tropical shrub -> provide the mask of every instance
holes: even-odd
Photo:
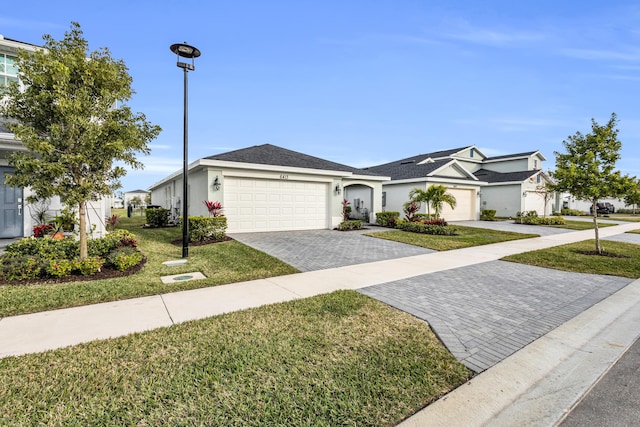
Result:
[[[481,212],[480,219],[486,221],[495,221],[496,210],[483,209]]]
[[[537,225],[563,225],[567,222],[561,217],[538,217],[537,211],[518,212],[516,216],[515,222],[516,224]]]
[[[35,255],[24,255],[17,253],[5,253],[0,259],[0,274],[4,280],[10,281],[14,281],[39,278],[47,263],[42,257]]]
[[[189,242],[199,242],[209,240],[221,240],[226,236],[227,224],[227,218],[223,216],[212,217],[190,216],[189,219]]]
[[[152,227],[164,227],[168,226],[170,211],[164,208],[149,208],[145,210],[146,220],[147,224]]]
[[[390,211],[380,212],[376,213],[376,224],[385,227],[395,227],[396,223],[400,215],[400,212]]]
[[[221,203],[218,201],[214,201],[216,202],[211,201],[203,200],[203,202],[207,208],[208,212],[209,212],[210,216],[214,217],[223,216],[223,212],[222,214],[223,209]]]
[[[107,262],[118,270],[120,271],[124,271],[130,268],[139,264],[143,259],[143,255],[139,251],[132,247],[122,247],[112,250],[107,257]]]
[[[586,212],[574,209],[563,208],[560,213],[562,214],[560,215],[573,216],[585,216],[586,214]]]
[[[54,260],[50,260],[46,268],[46,273],[50,276],[56,278],[65,277],[71,275],[72,270],[74,265],[72,261],[67,259],[58,259]]]
[[[435,235],[445,235],[449,236],[456,235],[456,231],[455,228],[447,226],[448,225],[431,224],[416,221],[398,220],[396,227],[401,230],[404,231],[417,233]]]
[[[405,214],[405,217],[407,221],[413,221],[414,219],[415,214],[417,214],[420,208],[420,204],[421,203],[413,201],[415,202],[408,202],[404,204],[403,210]]]
[[[351,214],[352,210],[350,203],[345,197],[342,202],[342,212],[343,222],[345,222],[349,220],[350,212]]]
[[[347,220],[349,221],[344,221],[339,224],[337,228],[337,230],[341,231],[354,230],[362,229],[363,227],[363,221],[361,220]]]
[[[5,248],[6,253],[11,254],[38,256],[47,260],[52,260],[64,258],[71,259],[79,256],[79,243],[72,238],[57,239],[28,237],[18,240]]]
[[[43,237],[47,235],[52,231],[53,227],[51,224],[41,224],[33,227],[33,236],[37,238],[39,238]]]
[[[78,259],[74,260],[73,267],[73,272],[77,272],[84,276],[91,276],[95,274],[100,271],[105,262],[105,259],[98,257],[94,256],[90,256],[84,259]]]

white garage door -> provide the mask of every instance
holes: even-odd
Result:
[[[318,229],[325,229],[329,227],[328,218],[328,206],[327,202],[328,184],[324,183],[302,182],[298,181],[237,178],[229,177],[224,179],[224,213],[228,219],[228,232],[247,232]]]
[[[453,195],[456,199],[457,204],[455,209],[451,209],[449,205],[444,204],[442,216],[445,220],[450,221],[472,220],[476,219],[475,214],[475,192],[471,189],[464,189],[448,188],[447,191]]]

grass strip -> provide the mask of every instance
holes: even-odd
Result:
[[[141,227],[145,218],[138,216],[130,218],[123,218],[120,227],[128,230],[136,235],[140,250],[147,256],[147,263],[139,273],[125,277],[85,282],[72,282],[53,284],[16,285],[0,286],[0,317],[43,311],[158,294],[205,287],[296,273],[297,269],[263,252],[254,249],[235,241],[231,241],[201,246],[190,246],[188,262],[184,266],[168,267],[161,262],[174,259],[180,259],[182,248],[169,243],[181,237],[181,228],[146,229]],[[208,279],[161,284],[160,276],[194,272],[201,271]]]
[[[508,261],[565,271],[626,277],[634,279],[640,278],[640,245],[616,241],[600,240],[603,250],[617,256],[607,256],[589,255],[582,252],[595,251],[595,239],[580,242],[508,256],[501,260]]]
[[[444,251],[488,244],[506,241],[530,238],[540,236],[536,234],[527,234],[514,232],[502,231],[455,225],[458,235],[452,236],[428,235],[426,234],[414,233],[397,230],[370,233],[366,233],[365,235],[409,244],[439,251]]]
[[[242,311],[115,339],[99,341],[44,353],[0,359],[0,425],[124,425],[325,426],[348,425],[386,426],[393,425],[467,380],[472,374],[448,353],[424,322],[353,291],[338,291],[331,294]]]
[[[566,224],[562,225],[545,225],[546,227],[559,228],[574,230],[582,230],[595,229],[592,221],[567,220],[566,219]],[[599,221],[598,224],[599,228],[614,226],[620,224],[604,223]]]

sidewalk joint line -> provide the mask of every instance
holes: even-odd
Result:
[[[168,308],[165,302],[162,294],[159,295],[160,297],[166,312],[170,320],[172,325],[174,325],[176,324],[172,317]]]

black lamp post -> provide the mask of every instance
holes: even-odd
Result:
[[[184,114],[183,137],[183,193],[182,197],[183,201],[182,218],[183,237],[182,258],[187,258],[189,249],[188,245],[189,241],[188,230],[188,142],[188,70],[195,71],[194,59],[200,56],[201,52],[196,48],[185,43],[181,44],[171,44],[170,49],[177,57],[177,67],[184,69]],[[191,63],[181,62],[180,57],[191,59]]]

